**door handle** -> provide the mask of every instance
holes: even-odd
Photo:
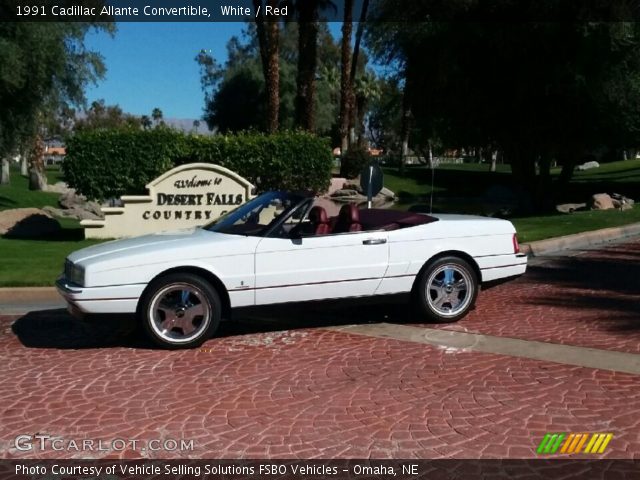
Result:
[[[363,245],[375,245],[384,244],[388,241],[385,239],[366,239],[368,240],[363,240]]]

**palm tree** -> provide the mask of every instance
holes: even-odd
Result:
[[[163,118],[163,113],[161,109],[157,107],[152,110],[152,112],[151,116],[156,125],[160,123]]]
[[[362,145],[364,139],[365,123],[365,117],[369,101],[379,98],[381,94],[381,88],[374,74],[367,72],[356,80],[354,88],[356,117],[357,123],[357,144]]]
[[[197,135],[198,131],[200,125],[200,121],[197,119],[193,121],[193,126]]]

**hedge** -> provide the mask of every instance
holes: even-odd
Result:
[[[145,194],[145,185],[161,174],[178,165],[195,162],[214,163],[225,167],[248,179],[261,191],[276,189],[324,191],[329,185],[333,161],[329,141],[304,132],[283,132],[269,135],[254,133],[221,136],[205,136],[191,135],[165,128],[149,130],[102,130],[79,132],[67,139],[67,155],[62,167],[65,181],[78,192],[92,199],[104,199],[129,194]]]

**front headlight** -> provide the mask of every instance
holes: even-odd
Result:
[[[84,268],[80,266],[75,264],[68,260],[65,260],[65,278],[69,281],[75,284],[80,286],[84,286],[84,279],[85,273]]]

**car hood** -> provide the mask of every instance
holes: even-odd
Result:
[[[200,228],[194,228],[169,232],[161,232],[132,238],[110,241],[76,251],[69,255],[68,259],[75,263],[81,262],[85,263],[104,260],[115,257],[120,258],[152,253],[160,254],[162,252],[181,250],[187,251],[201,245],[205,244],[210,247],[212,243],[220,244],[229,243],[234,240],[247,238],[242,236],[222,234],[208,231]],[[213,256],[216,249],[212,249]]]

